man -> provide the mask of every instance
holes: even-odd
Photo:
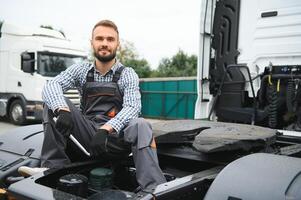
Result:
[[[31,174],[42,171],[49,168],[56,168],[61,167],[71,162],[65,151],[68,137],[72,134],[85,148],[90,150],[91,156],[100,159],[103,157],[110,158],[115,158],[126,157],[132,151],[136,169],[136,178],[141,188],[147,191],[154,189],[155,186],[166,181],[159,166],[151,126],[143,119],[138,117],[141,107],[141,98],[139,90],[139,80],[137,75],[132,68],[126,67],[116,60],[116,52],[119,45],[119,34],[117,26],[111,21],[104,20],[97,23],[92,30],[92,34],[91,45],[94,52],[95,60],[94,64],[88,63],[74,64],[46,84],[43,90],[42,94],[45,104],[43,116],[44,132],[45,135],[41,155],[41,164],[42,168],[35,168],[21,167],[18,172]],[[63,96],[63,92],[74,87],[78,88],[81,94],[81,111],[74,106],[70,101]],[[52,119],[57,116],[56,122]]]

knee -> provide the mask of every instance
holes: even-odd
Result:
[[[138,118],[136,119],[132,119],[129,123],[129,125],[125,128],[124,133],[125,133],[124,137],[125,141],[132,143],[136,143],[138,140],[138,146],[144,145],[149,143],[149,142],[152,138],[152,128],[150,123],[144,119],[142,118]],[[141,144],[139,143],[143,143],[143,145]]]
[[[46,123],[52,120],[54,116],[54,115],[53,111],[44,103],[43,108],[43,112],[42,116],[43,120],[43,123]]]
[[[69,98],[65,97],[64,96],[65,101],[67,104],[69,108],[74,106],[74,105]]]
[[[50,109],[45,102],[44,104],[43,102],[43,113],[48,113]]]
[[[152,127],[150,123],[143,118],[135,118],[137,119],[132,119],[129,124],[129,127],[133,127],[136,130],[137,134],[144,135],[141,137],[147,137],[152,136]]]

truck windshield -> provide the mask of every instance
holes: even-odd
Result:
[[[86,57],[80,56],[63,54],[45,53],[38,53],[38,64],[37,68],[38,68],[37,72],[43,76],[53,77],[57,75],[61,72],[65,70],[65,69],[73,64],[78,63],[84,60],[85,58]]]

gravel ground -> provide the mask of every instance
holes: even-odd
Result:
[[[20,126],[18,126],[14,125],[10,123],[9,123],[7,119],[1,117],[0,120],[0,134],[5,132],[10,129],[15,128]]]

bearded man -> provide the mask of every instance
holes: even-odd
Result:
[[[120,45],[118,27],[111,20],[102,20],[95,25],[92,32],[91,46],[94,52],[95,60],[93,63],[84,62],[79,64],[75,64],[69,67],[53,79],[47,82],[42,93],[43,100],[45,104],[43,114],[44,140],[41,153],[41,168],[32,168],[23,166],[18,169],[20,173],[31,175],[38,172],[44,171],[50,168],[61,168],[71,163],[71,160],[66,152],[67,143],[71,134],[89,151],[93,159],[113,159],[126,158],[132,151],[134,163],[136,168],[136,179],[142,189],[146,191],[152,191],[157,185],[166,182],[165,178],[159,166],[156,151],[156,147],[151,126],[146,120],[138,117],[141,110],[141,96],[139,90],[139,80],[138,76],[132,68],[126,67],[116,59],[116,52],[119,45]],[[69,99],[64,97],[63,93],[71,88],[77,88],[81,95],[81,107],[79,109],[72,104]]]

